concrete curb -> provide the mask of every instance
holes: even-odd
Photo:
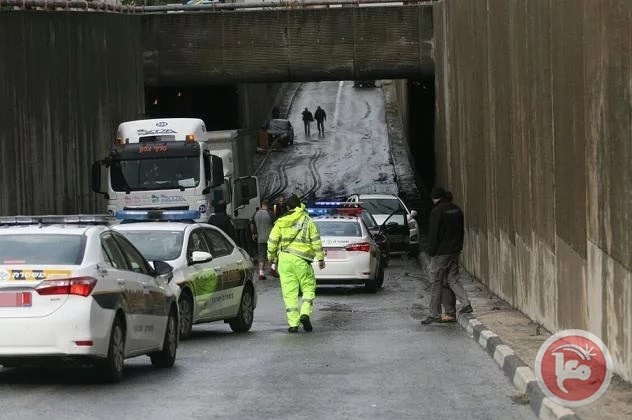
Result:
[[[519,392],[528,396],[530,406],[539,419],[546,420],[576,420],[580,418],[571,410],[557,404],[544,395],[538,384],[534,372],[521,358],[492,331],[470,314],[463,314],[458,317],[458,322],[488,354],[497,364],[511,381]]]

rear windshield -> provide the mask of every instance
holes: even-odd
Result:
[[[358,237],[362,236],[362,231],[359,223],[354,221],[349,222],[337,221],[332,221],[314,220],[315,223],[319,231],[320,237]]]
[[[148,261],[167,261],[177,259],[181,254],[183,238],[183,232],[179,231],[165,231],[161,230],[153,231],[137,231],[119,230],[118,232],[125,236],[141,253]]]
[[[85,244],[85,237],[82,235],[61,235],[39,234],[9,234],[7,235],[0,235],[0,264],[7,265],[80,265],[83,259]]]
[[[401,205],[400,201],[396,199],[361,199],[362,205],[366,210],[373,214],[390,214],[398,210],[398,213],[404,213],[405,211]]]

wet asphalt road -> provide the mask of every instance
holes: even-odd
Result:
[[[322,419],[326,418],[373,419],[511,419],[535,418],[528,407],[511,402],[516,391],[495,364],[465,332],[455,324],[428,326],[419,324],[429,298],[415,262],[405,259],[395,260],[387,270],[384,289],[372,295],[357,287],[319,289],[313,318],[314,332],[288,335],[278,282],[271,278],[260,285],[258,306],[252,331],[244,335],[233,334],[223,322],[194,327],[193,338],[180,344],[175,368],[168,370],[154,370],[145,356],[127,360],[124,381],[114,385],[98,384],[89,369],[56,370],[0,369],[0,420],[57,419],[247,419]]]

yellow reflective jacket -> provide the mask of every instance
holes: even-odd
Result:
[[[271,262],[278,262],[278,252],[287,252],[310,261],[320,261],[325,260],[319,233],[317,227],[308,215],[303,204],[291,211],[276,221],[270,233],[267,246],[268,250],[268,260]]]

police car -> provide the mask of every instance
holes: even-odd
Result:
[[[0,217],[0,365],[11,367],[71,359],[98,365],[105,380],[116,382],[123,377],[124,359],[147,354],[154,366],[168,368],[174,365],[178,343],[178,323],[177,288],[170,284],[172,267],[161,261],[154,261],[153,267],[127,239],[107,226],[111,222],[107,216],[28,216]]]
[[[237,245],[231,238],[220,229],[212,225],[194,222],[199,216],[199,212],[174,210],[169,211],[125,210],[116,213],[116,217],[123,222],[113,228],[124,235],[150,260],[159,259],[167,262],[174,267],[174,282],[182,288],[179,299],[180,315],[180,337],[184,339],[188,338],[194,324],[198,324],[224,320],[234,332],[248,332],[252,326],[257,297],[254,276],[254,266],[248,253]]]
[[[363,209],[356,203],[326,202],[316,202],[307,209],[317,227],[320,235],[325,255],[326,267],[321,270],[317,268],[318,262],[313,263],[317,285],[342,284],[364,284],[368,291],[375,292],[382,287],[384,279],[384,259],[379,245],[362,218]]]

